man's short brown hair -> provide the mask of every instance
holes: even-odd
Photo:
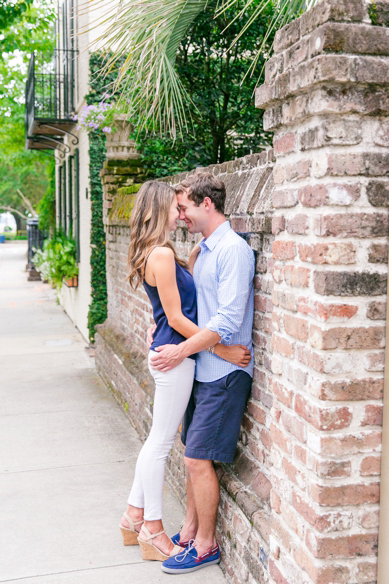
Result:
[[[190,200],[194,201],[195,205],[198,206],[204,201],[205,197],[209,197],[214,204],[216,211],[222,214],[224,213],[224,209],[226,196],[226,191],[224,183],[208,172],[200,172],[189,176],[178,185],[175,188],[176,193],[179,194],[185,190]]]

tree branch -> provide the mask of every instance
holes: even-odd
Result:
[[[20,189],[17,189],[18,194],[19,194],[23,201],[28,211],[30,211],[35,218],[38,216],[31,203],[27,197],[22,193]]]
[[[19,215],[24,219],[26,220],[28,218],[24,215],[18,210],[11,207],[0,205],[0,209],[3,209],[12,213],[15,213]]]

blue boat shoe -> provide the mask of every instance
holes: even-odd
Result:
[[[189,547],[188,546],[190,542],[189,541],[181,542],[180,539],[180,532],[179,532],[171,537],[171,541],[176,545],[178,545],[183,548]]]
[[[183,552],[169,558],[164,561],[161,568],[163,572],[173,574],[179,574],[196,571],[197,570],[210,565],[216,564],[220,562],[220,549],[218,544],[200,557],[198,557],[196,548],[193,545],[195,540],[191,540],[188,547]]]

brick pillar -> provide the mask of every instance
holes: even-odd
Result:
[[[389,29],[380,25],[389,22],[389,5],[383,2],[370,6],[362,0],[325,0],[276,34],[275,55],[266,66],[266,83],[256,91],[257,106],[265,109],[264,128],[274,131],[275,164],[273,271],[272,391],[274,400],[271,412],[272,508],[269,571],[272,583],[281,584],[376,583],[381,435],[388,249],[389,165]]]

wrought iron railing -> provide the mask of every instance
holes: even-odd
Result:
[[[33,53],[30,60],[26,88],[26,127],[27,137],[31,137],[37,134],[45,134],[43,122],[52,130],[48,133],[53,134],[53,129],[65,122],[69,122],[73,120],[75,106],[74,101],[75,77],[75,61],[76,51],[72,50],[55,49],[52,56],[49,60],[43,55]]]

